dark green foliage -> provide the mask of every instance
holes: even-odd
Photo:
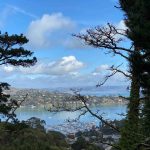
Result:
[[[35,57],[32,57],[33,54],[34,53],[29,50],[24,49],[22,46],[27,43],[28,43],[28,40],[23,34],[19,35],[13,34],[15,35],[8,35],[7,31],[6,33],[2,34],[0,32],[0,65],[4,65],[7,64],[15,66],[19,66],[28,67],[34,65],[37,61]],[[16,107],[19,107],[17,101],[10,98],[10,96],[11,95],[5,94],[5,90],[8,90],[9,88],[9,84],[5,83],[0,83],[0,114],[7,118],[7,122],[10,118],[13,121],[17,121],[15,118],[15,111]]]
[[[3,150],[65,150],[69,147],[65,140],[65,136],[62,134],[58,132],[52,131],[47,132],[43,129],[42,131],[41,129],[40,122],[44,122],[43,121],[37,122],[33,121],[33,119],[30,119],[26,122],[32,122],[32,126],[36,127],[34,128],[32,128],[27,124],[25,122],[12,124],[13,123],[0,123],[0,145],[1,145],[0,149]],[[38,118],[36,119],[34,117],[34,120],[39,120]]]
[[[143,69],[141,71],[141,85],[143,96],[144,97],[143,100],[143,104],[142,117],[143,133],[146,137],[150,137],[150,56],[149,56],[144,60],[143,65]]]
[[[150,137],[150,99],[149,98],[145,100],[143,112],[143,133],[146,137]]]
[[[120,4],[120,8],[124,11],[125,16],[124,20],[126,25],[128,28],[125,34],[122,34],[126,37],[132,42],[131,49],[127,51],[123,48],[117,47],[117,45],[120,40],[116,41],[114,39],[115,36],[113,35],[114,31],[111,29],[115,29],[115,34],[117,30],[115,27],[109,26],[111,30],[103,28],[97,28],[94,30],[91,29],[87,31],[87,34],[80,34],[76,36],[82,40],[87,44],[93,46],[97,48],[105,48],[110,50],[109,52],[113,51],[115,54],[119,54],[123,57],[128,60],[129,64],[129,70],[131,82],[131,88],[127,115],[124,127],[122,129],[120,143],[121,150],[135,150],[138,144],[142,142],[145,134],[140,131],[144,128],[144,132],[146,132],[147,136],[150,136],[149,128],[150,126],[150,29],[150,14],[149,16],[150,8],[150,0],[119,0]],[[142,89],[144,96],[144,104],[140,97],[140,89]],[[143,109],[143,116],[141,116],[139,109]],[[128,52],[128,55],[123,55],[125,51]],[[114,36],[112,39],[112,35]],[[103,85],[105,83],[99,85]],[[104,36],[107,35],[107,37]]]
[[[148,58],[143,61],[145,62],[142,62],[143,66],[143,67],[141,71],[141,87],[143,95],[143,99],[142,103],[143,101],[142,114],[142,121],[143,129],[143,133],[146,137],[150,137],[150,59]]]
[[[16,121],[15,117],[16,117],[15,113],[13,112],[14,108],[18,107],[17,101],[14,100],[10,98],[10,95],[4,93],[4,90],[9,90],[9,84],[5,83],[0,83],[0,114],[4,116],[3,117],[9,118],[14,121]]]
[[[29,50],[27,50],[22,47],[24,44],[28,43],[28,40],[23,34],[19,35],[13,34],[15,35],[8,35],[8,33],[4,33],[6,34],[0,34],[0,65],[7,64],[13,65],[15,66],[19,66],[28,67],[34,65],[36,62],[37,61],[35,57],[31,58],[30,58],[33,54],[34,53]]]
[[[101,149],[97,146],[86,141],[85,140],[83,137],[79,137],[75,143],[73,144],[72,145],[72,149],[75,150],[79,150],[83,149],[88,150],[103,150]]]
[[[123,128],[121,130],[121,139],[119,141],[119,146],[121,149],[122,150],[135,150],[138,144],[139,143],[141,142],[143,138],[142,134],[139,130],[140,126],[139,128],[139,125],[135,124],[136,123],[131,122],[128,120],[126,120],[126,121]]]
[[[39,118],[33,117],[31,118],[24,122],[24,123],[32,128],[38,128],[40,130],[45,130],[44,125],[46,124],[44,120],[40,120]]]
[[[119,0],[121,8],[125,13],[126,19],[126,24],[128,28],[129,28],[128,33],[129,38],[133,41],[136,46],[141,48],[142,49],[150,49],[150,43],[149,45],[150,37],[150,30],[149,32],[150,26],[150,17],[149,13],[150,7],[150,1],[148,0]]]
[[[137,127],[135,128],[137,132],[139,121],[139,115],[140,99],[140,78],[141,62],[141,56],[139,52],[140,51],[135,50],[132,55],[131,53],[130,56],[130,63],[129,65],[130,69],[129,71],[132,75],[131,80],[132,78],[131,83],[130,98],[129,97],[130,101],[128,105],[128,111],[127,118],[130,124],[136,124]]]
[[[18,102],[17,101],[10,98],[10,95],[6,94],[5,92],[9,89],[9,85],[6,83],[0,83],[0,114],[6,117],[6,122],[1,122],[0,125],[0,149],[3,150],[65,150],[69,147],[68,146],[65,140],[65,136],[60,133],[56,132],[46,132],[44,128],[44,124],[45,122],[40,120],[40,119],[34,117],[28,120],[21,123],[16,119],[15,111],[19,106]],[[24,49],[22,46],[28,42],[27,38],[21,34],[22,35],[13,35],[9,36],[8,33],[4,33],[6,34],[0,34],[0,65],[9,64],[9,65],[18,66],[28,67],[34,65],[37,61],[35,57],[31,58],[31,57],[33,53],[29,50]],[[13,123],[8,123],[9,119],[11,119]]]
[[[136,51],[137,52],[130,56],[131,61],[130,68],[131,68],[132,78],[136,77],[137,85],[136,82],[132,85],[137,88],[134,88],[134,91],[131,85],[131,94],[130,98],[134,101],[129,106],[132,111],[128,112],[128,115],[130,120],[127,120],[126,128],[124,129],[121,141],[122,144],[124,149],[135,149],[136,145],[139,143],[143,142],[143,137],[145,134],[148,138],[150,135],[150,129],[149,131],[150,123],[150,70],[150,18],[150,14],[149,16],[150,8],[150,1],[148,0],[119,0],[121,9],[124,11],[125,15],[125,21],[126,25],[128,28],[127,32],[127,36],[133,41],[133,45],[135,46]],[[144,102],[141,107],[137,105],[137,103],[136,98],[137,100],[139,99],[135,96],[137,95],[138,96],[139,87],[141,88],[143,93],[144,97],[142,102]],[[142,116],[135,112],[137,111],[136,110],[132,108],[138,108],[136,109],[142,108],[142,112],[143,112]],[[141,120],[137,122],[136,119],[138,116]],[[140,136],[138,136],[140,132],[140,130],[143,131]],[[130,143],[131,148],[128,146],[126,146]]]
[[[131,88],[130,93],[129,102],[127,110],[127,115],[124,126],[121,131],[121,136],[120,143],[121,150],[133,150],[135,149],[137,144],[141,141],[142,138],[140,134],[141,127],[140,126],[139,110],[140,106],[140,83],[141,75],[142,63],[142,59],[140,51],[135,47],[135,48],[132,54],[129,55],[129,61],[130,59],[129,66],[129,71],[132,76],[131,79]]]

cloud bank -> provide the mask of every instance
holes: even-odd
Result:
[[[39,19],[37,19],[31,22],[28,28],[27,35],[30,41],[30,45],[34,46],[35,47],[41,48],[46,47],[56,46],[58,44],[62,44],[64,40],[64,34],[66,34],[66,32],[71,32],[71,30],[75,27],[75,23],[73,21],[66,17],[61,13],[54,13],[52,14],[45,14]]]

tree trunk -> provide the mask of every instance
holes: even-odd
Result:
[[[132,55],[131,58],[132,59],[130,65],[131,76],[132,74],[131,82],[130,99],[127,110],[127,116],[125,121],[125,125],[123,129],[122,128],[120,143],[121,150],[135,150],[137,143],[139,143],[141,137],[139,135],[139,115],[140,97],[140,76],[139,72],[140,66],[140,54],[138,50],[138,49],[135,48],[135,54]]]

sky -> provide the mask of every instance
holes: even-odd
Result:
[[[105,75],[109,74],[108,68],[113,65],[119,65],[122,63],[121,69],[125,71],[127,67],[126,61],[118,56],[114,57],[105,54],[106,50],[95,48],[88,46],[80,40],[72,36],[72,34],[85,33],[86,30],[98,26],[105,26],[109,22],[121,28],[125,28],[123,20],[123,12],[113,6],[118,5],[117,0],[88,0],[84,1],[78,0],[37,0],[39,1],[31,0],[30,1],[24,0],[1,0],[0,7],[1,14],[0,17],[0,28],[2,33],[7,32],[10,34],[19,34],[23,33],[29,40],[28,44],[25,45],[26,48],[34,52],[34,56],[36,56],[38,60],[36,65],[28,68],[16,67],[8,65],[2,66],[0,68],[0,74],[1,82],[8,82],[11,86],[19,88],[48,88],[67,87],[90,86],[94,86],[98,83],[104,80]],[[127,85],[128,83],[127,79],[125,79],[123,75],[119,73],[107,81],[106,85]]]

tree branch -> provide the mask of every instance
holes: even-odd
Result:
[[[120,65],[116,67],[115,68],[113,64],[108,70],[117,72],[122,74],[126,77],[131,79],[131,75],[130,75],[119,69],[118,68],[123,64]]]
[[[76,92],[75,95],[77,100],[79,100],[83,102],[85,107],[90,114],[95,117],[103,123],[108,126],[115,130],[115,131],[120,132],[120,131],[117,127],[105,120],[103,118],[101,115],[98,115],[91,110],[86,103],[87,99],[86,100],[85,96],[79,95],[81,94]]]
[[[120,29],[118,29],[114,26],[108,23],[106,27],[97,27],[93,29],[90,29],[86,31],[86,34],[77,34],[79,35],[74,34],[72,35],[82,40],[87,44],[93,46],[97,48],[103,48],[111,50],[111,52],[112,52],[125,58],[126,59],[128,59],[129,58],[120,52],[123,51],[121,52],[133,53],[133,50],[131,48],[127,49],[128,48],[120,47],[119,44],[122,40],[123,42],[123,38],[119,36],[127,37],[126,36],[126,30]]]

